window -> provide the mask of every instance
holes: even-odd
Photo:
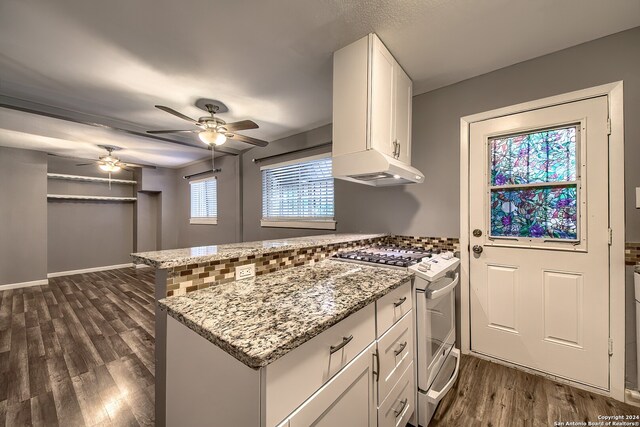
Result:
[[[190,201],[191,207],[190,224],[217,224],[217,181],[215,177],[208,178],[190,181]]]
[[[334,180],[332,174],[332,163],[329,153],[299,160],[262,167],[262,184],[263,212],[261,225],[267,227],[313,228],[318,229],[335,229],[334,212]]]
[[[578,220],[578,196],[580,185],[580,177],[577,160],[579,129],[577,124],[556,129],[542,130],[504,137],[489,138],[490,168],[490,188],[491,236],[497,238],[560,240],[577,241],[579,237]]]

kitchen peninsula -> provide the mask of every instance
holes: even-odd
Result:
[[[264,284],[270,274],[282,274],[282,270],[318,263],[339,251],[361,247],[385,241],[389,236],[382,234],[337,234],[317,236],[231,244],[131,254],[135,262],[149,265],[156,268],[156,300],[190,294],[197,291],[204,293],[203,289],[235,282],[236,268],[255,263],[256,282]],[[166,310],[156,310],[156,425],[165,425],[166,382],[167,316]],[[365,297],[363,301],[371,302],[399,284],[392,281],[384,284],[389,288]],[[362,301],[355,301],[355,305],[344,305],[342,314],[362,305]],[[322,265],[331,266],[333,271],[340,271],[338,262],[326,262]],[[374,271],[388,271],[389,270],[370,267],[369,274],[375,277]],[[304,270],[312,276],[324,268],[319,266],[320,270],[314,269]],[[167,299],[166,308],[177,306]],[[340,315],[331,314],[336,323]],[[366,281],[360,285],[367,285]]]

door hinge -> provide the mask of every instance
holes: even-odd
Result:
[[[611,119],[609,118],[607,118],[607,135],[611,135]]]
[[[609,338],[608,343],[608,352],[609,356],[612,356],[613,354],[613,339],[611,338]]]
[[[613,237],[613,232],[611,228],[608,228],[608,245],[610,246],[612,245]]]

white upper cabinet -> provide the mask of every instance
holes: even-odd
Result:
[[[407,164],[411,162],[411,124],[412,102],[412,82],[402,68],[381,41],[374,33],[369,35],[345,47],[334,53],[333,118],[333,157],[372,149]]]
[[[394,121],[393,125],[395,138],[394,139],[397,144],[396,149],[396,155],[397,159],[404,163],[411,164],[411,136],[412,114],[412,82],[408,76],[400,66],[396,63],[394,70],[394,82],[395,90],[394,94],[395,102]]]
[[[370,145],[366,148],[372,148],[387,155],[394,157],[394,115],[395,111],[394,93],[395,89],[394,84],[394,79],[395,69],[397,66],[396,62],[390,53],[378,38],[374,36],[372,39],[370,76],[371,86],[370,127]]]

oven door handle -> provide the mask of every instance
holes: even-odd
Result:
[[[426,397],[428,402],[432,404],[437,405],[444,396],[453,386],[458,376],[460,364],[460,349],[452,348],[450,352],[456,359],[456,366],[453,374],[450,379],[444,387],[440,391],[428,390]]]
[[[425,295],[427,299],[436,299],[441,297],[447,294],[457,286],[459,282],[459,274],[460,273],[456,272],[454,278],[450,283],[439,289],[431,290],[427,288]]]

